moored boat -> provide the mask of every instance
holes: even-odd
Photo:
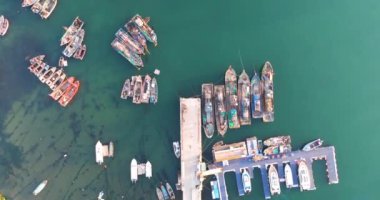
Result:
[[[276,167],[274,165],[270,165],[268,172],[268,176],[269,180],[270,188],[271,195],[280,194],[281,192],[280,184],[279,179],[278,173]]]
[[[98,140],[95,146],[95,150],[96,162],[97,163],[100,165],[102,164],[104,160],[103,161],[104,157],[103,152],[103,147],[102,143]]]
[[[137,77],[136,75],[136,80],[134,86],[134,91],[133,98],[132,102],[136,104],[140,104],[141,102],[142,85],[142,78],[139,74]]]
[[[148,161],[147,160],[146,165],[145,174],[147,178],[151,178],[152,176],[152,166],[150,162]]]
[[[125,27],[135,41],[137,41],[140,45],[144,47],[145,50],[149,53],[146,42],[146,39],[144,35],[140,32],[135,23],[129,22],[126,25],[125,23]]]
[[[294,184],[293,180],[293,176],[291,168],[289,164],[286,164],[284,168],[285,177],[286,187],[288,188],[292,188]]]
[[[180,158],[180,145],[179,141],[175,141],[174,143],[173,141],[173,149],[174,153],[177,158]]]
[[[40,66],[42,68],[36,68],[39,70],[35,73],[33,74],[35,74],[37,78],[39,78],[46,72],[50,69],[50,66],[47,64],[43,62],[42,62]]]
[[[80,81],[78,80],[76,80],[66,91],[59,100],[60,105],[64,107],[66,107],[72,100],[77,93],[79,89],[80,85]]]
[[[116,51],[126,59],[133,65],[139,69],[143,67],[143,62],[140,56],[134,52],[129,49],[128,47],[121,43],[119,38],[115,38],[112,42],[111,45]]]
[[[43,181],[37,186],[33,192],[33,195],[36,196],[45,188],[48,182],[48,180],[45,180]]]
[[[39,55],[37,56],[36,56],[30,59],[29,60],[31,64],[40,63],[44,60],[45,56],[46,55]]]
[[[86,45],[80,45],[78,49],[76,51],[73,56],[73,58],[81,60],[83,60],[83,59],[85,55],[87,50]]]
[[[49,77],[45,82],[49,87],[50,89],[53,85],[53,82],[54,84],[56,80],[60,77],[63,72],[63,69],[60,69],[58,70]]]
[[[264,145],[269,146],[282,145],[286,145],[291,143],[291,138],[288,134],[287,136],[278,136],[269,138],[265,140],[264,141]]]
[[[133,98],[134,94],[134,87],[136,80],[136,76],[132,76],[131,78],[130,89],[128,94],[128,98],[129,97]]]
[[[252,189],[251,184],[251,179],[249,174],[247,170],[248,169],[243,169],[242,176],[243,186],[245,194],[246,193],[250,193]]]
[[[57,80],[51,83],[53,84],[49,85],[50,89],[55,90],[61,83],[65,81],[66,77],[66,74],[64,73],[62,73]]]
[[[170,200],[175,200],[175,194],[172,188],[168,182],[166,182],[166,188],[169,194],[169,196]]]
[[[132,22],[136,24],[137,27],[140,31],[145,37],[148,41],[152,42],[156,47],[157,45],[157,36],[153,29],[148,25],[147,21],[143,19],[140,15],[136,14],[131,20]]]
[[[82,28],[84,24],[84,22],[78,17],[76,17],[72,23],[68,28],[65,28],[65,32],[61,39],[61,43],[60,44],[61,46],[65,45],[69,43],[73,40],[74,36],[77,35]]]
[[[147,74],[146,76],[145,74],[144,80],[142,86],[141,103],[149,103],[150,94],[151,84],[151,77]]]
[[[273,68],[270,62],[268,60],[267,63],[266,61],[262,70],[261,79],[263,81],[264,85],[264,104],[263,121],[266,122],[273,122],[274,120],[274,88],[273,81],[274,73]]]
[[[271,146],[267,147],[264,151],[264,155],[271,155],[275,154],[286,153],[291,151],[291,147],[290,144],[286,144],[288,145],[281,145]]]
[[[305,145],[302,149],[304,151],[308,151],[313,150],[322,146],[323,142],[323,140],[319,139],[315,139],[317,140],[312,141]]]
[[[114,157],[114,145],[112,141],[110,141],[109,146],[109,157]]]
[[[150,93],[149,102],[155,104],[157,103],[158,99],[158,88],[157,81],[155,77],[154,76],[151,82],[150,89]]]
[[[165,190],[165,186],[162,184],[161,183],[160,188],[161,190],[164,198],[165,200],[169,200],[169,195],[166,189]]]
[[[85,34],[85,30],[81,29],[78,34],[74,36],[74,38],[66,47],[62,53],[67,57],[72,57],[75,52],[80,48],[84,39]]]
[[[58,66],[60,67],[64,67],[68,66],[68,63],[66,59],[62,56],[59,58]]]
[[[37,2],[39,0],[23,0],[22,4],[20,5],[23,7],[27,7],[31,6]]]
[[[237,79],[235,70],[230,66],[229,66],[226,72],[225,77],[226,102],[227,106],[228,118],[228,125],[230,129],[233,129],[240,128],[240,125],[238,117],[238,107],[237,86]]]
[[[144,47],[130,36],[130,35],[121,28],[115,33],[115,36],[119,38],[122,43],[130,48],[130,49],[138,54],[144,54]]]
[[[39,78],[42,83],[45,83],[50,77],[51,79],[52,74],[53,76],[56,70],[56,67],[50,67],[52,68],[48,68],[50,69],[48,70],[41,76]]]
[[[213,102],[212,97],[213,99],[213,86],[212,82],[207,84],[202,84],[202,119],[203,129],[207,138],[211,138],[213,136],[215,129],[214,109]]]
[[[311,186],[310,173],[309,169],[305,161],[304,160],[300,160],[298,164],[298,174],[300,186],[300,190],[302,191],[307,190],[311,190]]]
[[[156,195],[157,193],[158,200],[164,200],[164,197],[162,192],[157,186],[156,188]]]
[[[74,77],[70,77],[63,82],[51,92],[52,93],[48,95],[54,99],[54,100],[58,100],[70,86],[71,86],[75,79]]]
[[[249,125],[251,124],[250,105],[250,82],[248,74],[246,73],[244,69],[243,70],[238,81],[238,96],[239,108],[238,106],[239,119],[240,125]]]
[[[222,136],[224,136],[228,128],[227,121],[227,117],[225,101],[225,89],[224,85],[215,85],[214,88],[214,98],[213,96],[215,107],[215,120],[218,133]]]
[[[39,13],[41,17],[41,18],[46,19],[51,15],[55,8],[57,4],[57,1],[59,0],[46,0],[44,4],[43,3],[41,9]]]
[[[262,118],[263,114],[263,84],[259,76],[255,70],[254,75],[251,80],[251,108],[252,118]]]
[[[125,101],[128,97],[130,90],[131,90],[130,79],[126,79],[123,85],[123,86],[120,97],[121,99],[125,99]]]
[[[138,180],[138,176],[137,172],[138,168],[137,170],[138,165],[137,167],[137,163],[136,159],[132,159],[131,164],[131,179],[132,183],[134,183]]]
[[[4,36],[7,32],[9,27],[9,23],[10,24],[8,19],[6,19],[2,14],[0,17],[0,36]]]

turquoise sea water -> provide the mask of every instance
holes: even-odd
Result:
[[[265,60],[271,60],[275,70],[275,123],[266,124],[256,119],[253,124],[227,133],[224,142],[237,142],[254,135],[263,138],[281,134],[291,134],[294,148],[300,147],[309,140],[320,137],[326,141],[326,145],[335,145],[340,181],[339,185],[327,185],[324,162],[316,162],[313,169],[318,190],[310,192],[283,189],[282,195],[273,199],[311,200],[328,199],[350,200],[377,199],[377,185],[380,179],[377,167],[380,163],[377,155],[380,125],[379,107],[376,103],[380,96],[379,75],[380,13],[380,2],[375,0],[353,1],[324,0],[316,1],[294,0],[290,1],[256,0],[229,1],[225,0],[196,1],[120,0],[103,1],[67,0],[59,1],[57,8],[48,20],[42,20],[28,9],[20,8],[21,1],[9,0],[0,0],[0,12],[10,19],[11,25],[8,35],[0,40],[0,191],[10,199],[21,200],[30,199],[61,200],[96,199],[98,192],[104,190],[108,199],[155,199],[155,186],[166,179],[174,186],[180,162],[173,155],[171,142],[179,139],[179,97],[199,96],[202,82],[222,83],[225,71],[231,63],[239,75],[243,67],[251,76],[254,69],[260,69]],[[81,88],[70,107],[62,108],[48,97],[48,89],[29,73],[26,58],[39,54],[46,54],[48,63],[56,64],[62,50],[58,42],[63,32],[62,26],[68,26],[77,15],[85,21],[87,54],[83,62],[69,60],[67,73],[81,79]],[[144,58],[146,68],[139,72],[112,49],[110,45],[116,31],[135,13],[151,17],[151,25],[155,28],[159,43],[157,48],[150,47],[151,54]],[[135,74],[153,73],[155,66],[162,71],[158,78],[159,88],[159,101],[157,105],[134,105],[119,98],[120,90],[125,78]],[[106,159],[107,170],[95,164],[94,145],[99,138],[103,142],[114,141],[116,150],[114,159]],[[133,157],[142,162],[148,160],[153,164],[153,176],[151,180],[141,177],[136,185],[130,182],[130,162]],[[245,197],[238,197],[234,176],[227,173],[229,199],[264,199],[261,183],[257,178],[253,182],[253,192]],[[50,181],[45,190],[36,198],[32,197],[32,190],[46,177]],[[211,160],[210,151],[212,144],[222,138],[203,139],[206,160]],[[204,199],[211,199],[209,186],[206,181],[203,195]],[[65,152],[69,155],[67,159],[61,158]]]

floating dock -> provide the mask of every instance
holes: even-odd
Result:
[[[290,163],[291,168],[293,173],[294,187],[298,187],[298,179],[297,162],[300,160],[305,160],[309,169],[311,182],[311,191],[316,189],[313,176],[312,167],[312,162],[315,160],[322,159],[326,160],[327,169],[327,173],[329,184],[335,184],[339,183],[337,167],[335,155],[335,149],[332,145],[328,147],[323,147],[308,151],[303,151],[299,150],[283,154],[273,155],[268,158],[260,160],[254,160],[252,156],[249,156],[236,159],[235,160],[236,155],[231,156],[235,159],[229,160],[218,161],[208,166],[209,170],[219,169],[219,173],[213,174],[216,176],[218,184],[220,197],[221,200],[228,200],[228,197],[224,174],[232,171],[236,173],[238,187],[241,183],[238,179],[238,174],[240,177],[240,169],[244,168],[248,168],[249,171],[253,171],[256,167],[260,169],[265,199],[271,199],[267,170],[269,165],[275,165],[277,168],[281,182],[285,182],[283,167],[286,163]],[[240,196],[241,194],[240,187],[238,190]]]
[[[180,119],[181,151],[181,172],[180,187],[182,191],[183,195],[183,200],[201,200],[202,182],[202,177],[200,169],[200,165],[202,161],[202,143],[201,126],[202,128],[201,119],[201,98],[180,98]]]

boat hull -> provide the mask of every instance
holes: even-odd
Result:
[[[227,121],[228,122],[226,109],[225,98],[225,89],[224,85],[215,85],[214,88],[214,97],[215,113],[215,117],[216,125],[218,133],[222,136],[224,136],[227,131],[228,127]]]
[[[256,74],[252,77],[251,84],[251,108],[252,118],[262,118],[263,116],[263,84],[260,78],[256,72],[254,73]]]
[[[213,84],[202,84],[202,123],[204,132],[207,138],[211,138],[213,136],[215,129],[214,111],[214,107],[212,99],[213,95]]]
[[[225,81],[226,99],[228,115],[228,125],[230,129],[235,129],[240,128],[240,125],[238,117],[238,107],[237,86],[237,82],[236,73],[234,69],[230,66],[229,67],[226,72],[225,77]]]
[[[262,70],[262,74],[261,80],[263,81],[264,85],[264,104],[263,121],[266,122],[273,122],[274,120],[274,96],[273,81],[274,73],[273,68],[270,62],[266,62]]]
[[[243,71],[239,77],[238,84],[238,93],[239,111],[238,109],[239,115],[239,119],[240,125],[250,125],[251,123],[250,104],[250,81],[248,76],[244,69]]]
[[[279,195],[281,192],[279,178],[277,170],[274,165],[270,165],[268,173],[269,181],[270,185],[270,189],[271,195]]]

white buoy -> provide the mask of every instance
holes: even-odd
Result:
[[[155,76],[156,75],[160,75],[160,70],[156,69],[154,71]]]

